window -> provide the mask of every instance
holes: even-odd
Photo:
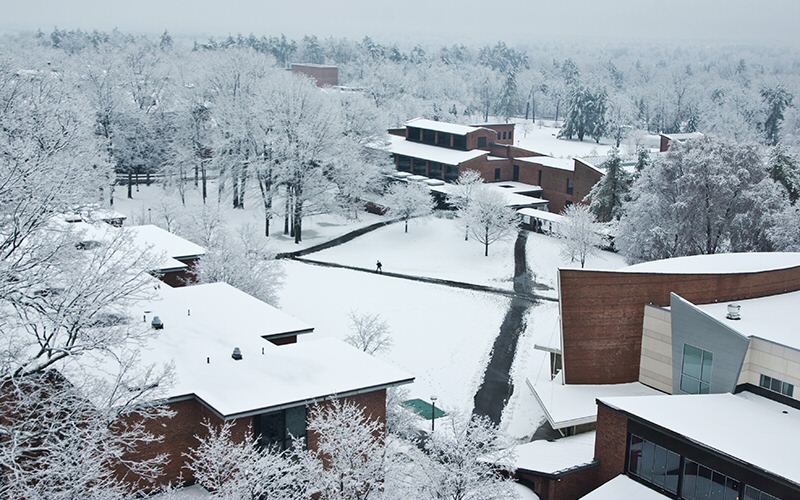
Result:
[[[496,181],[500,181],[501,179],[501,169],[499,168],[495,168],[494,173],[494,180]]]
[[[436,140],[436,145],[446,147],[450,147],[451,135],[452,134],[442,132],[438,132]]]
[[[479,138],[478,136],[477,142],[478,148],[482,148],[486,147],[487,143],[487,140],[485,136],[480,136]]]
[[[789,397],[793,397],[793,393],[794,385],[786,382],[784,382],[778,379],[761,374],[760,379],[760,387],[776,392]]]
[[[432,130],[424,129],[422,129],[422,142],[426,144],[431,144],[431,145],[435,144],[435,138],[436,132]]]
[[[453,182],[458,179],[459,174],[459,170],[458,166],[450,165],[446,165],[445,172],[445,180],[449,182]]]
[[[513,166],[513,180],[515,181],[519,181],[519,176],[520,170],[519,165],[515,164]]]
[[[452,147],[456,149],[466,150],[466,137],[462,135],[453,135],[453,143]]]
[[[710,381],[713,357],[712,353],[687,344],[684,344],[683,357],[680,384],[680,390],[689,394],[708,394],[710,389]]]
[[[506,140],[507,138],[507,132],[503,131],[501,135],[501,140]]]
[[[638,436],[631,434],[629,440],[628,472],[664,490],[677,494],[678,488],[678,478],[680,471],[680,456],[674,452],[643,439]]]
[[[713,500],[739,500],[740,482],[703,465],[686,458],[683,470],[684,476],[681,491],[681,498],[688,500],[712,499]]]
[[[414,158],[413,163],[412,173],[415,175],[423,175],[423,176],[427,174],[427,165],[425,160]]]
[[[396,155],[396,163],[398,171],[410,172],[411,170],[412,159],[410,157],[401,155]]]
[[[749,485],[745,487],[744,494],[744,500],[780,500],[779,498],[772,495],[766,493],[753,487]]]
[[[304,441],[306,437],[306,410],[305,406],[300,406],[273,413],[258,415],[255,420],[255,430],[258,436],[258,443],[262,446],[275,446],[282,450],[288,449],[291,445],[293,438],[302,438]]]
[[[572,177],[567,177],[566,182],[566,193],[571,195],[572,194],[573,194],[574,189],[574,185]]]
[[[543,172],[544,171],[540,170],[538,172],[538,183],[537,185],[541,187],[542,184]]]
[[[419,142],[421,138],[420,136],[421,132],[421,129],[414,127],[407,127],[407,139],[411,141],[414,141]]]
[[[442,164],[435,162],[429,162],[429,169],[428,176],[432,178],[442,178]]]

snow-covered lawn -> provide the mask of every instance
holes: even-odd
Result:
[[[164,189],[162,185],[153,183],[149,186],[141,184],[138,193],[134,188],[133,199],[126,198],[126,186],[117,186],[115,190],[115,202],[114,209],[128,216],[127,225],[154,224],[164,226],[164,213],[170,213],[173,217],[202,209],[202,201],[200,192],[192,187],[188,191],[186,197],[186,207],[182,206],[177,192],[173,189]],[[295,244],[293,238],[283,234],[283,218],[279,216],[272,216],[270,243],[275,252],[292,251],[319,244],[364,226],[383,220],[384,217],[361,211],[358,220],[350,220],[338,215],[327,214],[310,216],[303,219],[303,241],[299,244]],[[234,234],[244,227],[262,234],[264,230],[264,218],[260,199],[254,192],[245,198],[245,209],[234,210],[231,206],[230,195],[223,195],[222,202],[218,204],[221,218],[226,227]],[[217,205],[217,190],[216,183],[211,181],[208,188],[208,204]]]
[[[459,409],[465,412],[472,411],[474,394],[481,381],[492,345],[509,302],[503,297],[347,270],[327,268],[290,261],[285,263],[286,279],[280,294],[280,308],[317,328],[311,336],[331,336],[343,339],[350,333],[348,314],[353,310],[364,313],[379,313],[390,325],[393,343],[389,351],[379,356],[416,375],[416,382],[410,386],[410,397],[429,401],[431,395],[437,395],[444,409]],[[343,370],[355,370],[359,368],[342,366]]]
[[[538,291],[557,298],[557,277],[559,268],[580,268],[580,263],[572,262],[561,256],[562,241],[557,237],[531,232],[528,237],[526,251],[529,269],[534,273],[536,281],[553,289],[549,291]],[[596,254],[588,258],[584,268],[591,269],[601,269],[610,270],[624,267],[628,265],[621,255],[611,252],[598,250]]]
[[[453,280],[509,289],[513,288],[514,257],[513,250],[515,234],[511,234],[507,240],[494,243],[489,247],[489,257],[484,256],[484,247],[474,240],[464,241],[464,229],[460,220],[431,216],[409,221],[409,233],[404,233],[403,223],[395,223],[357,238],[348,243],[309,255],[311,259],[373,269],[376,261],[380,260],[385,271]]]

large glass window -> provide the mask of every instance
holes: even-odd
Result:
[[[424,129],[422,129],[422,142],[427,144],[434,145],[435,143],[435,138],[436,132],[432,130]]]
[[[629,473],[672,493],[677,493],[678,483],[678,475],[680,471],[680,455],[632,434],[629,441],[629,452],[628,469]]]
[[[413,141],[419,142],[420,141],[421,129],[414,127],[407,127],[407,139]]]
[[[459,167],[454,165],[446,165],[445,174],[445,180],[449,182],[453,182],[457,180],[459,175]]]
[[[520,168],[518,164],[514,164],[513,167],[513,172],[512,177],[513,181],[519,181],[520,173]]]
[[[304,441],[306,437],[306,407],[300,406],[276,412],[259,415],[255,418],[255,430],[258,436],[258,441],[261,446],[276,447],[280,449],[286,449],[290,447],[294,438],[302,438]]]
[[[423,176],[427,174],[427,164],[425,160],[415,158],[413,159],[412,172],[415,175],[423,175]]]
[[[749,485],[745,487],[744,496],[744,500],[780,500],[779,498],[772,495],[766,493]]]
[[[740,483],[736,480],[691,460],[686,458],[684,468],[684,474],[681,498],[688,500],[739,500]]]
[[[401,155],[397,155],[396,166],[397,164],[397,170],[406,172],[410,172],[411,170],[412,159],[409,157]]]
[[[452,134],[442,132],[438,132],[437,137],[436,143],[438,146],[449,147],[450,147],[451,135]]]
[[[428,176],[432,178],[442,178],[442,164],[435,162],[429,162],[429,169]]]
[[[567,177],[566,182],[566,193],[571,195],[574,191],[574,185],[573,180],[571,177]]]
[[[691,394],[705,394],[709,393],[710,387],[710,382],[713,360],[713,354],[709,352],[687,344],[684,347],[681,374],[680,387],[681,391]]]
[[[477,146],[478,148],[482,148],[486,147],[487,143],[487,140],[485,136],[479,136],[477,140]]]
[[[782,394],[789,397],[793,397],[793,392],[794,388],[793,384],[788,383],[778,379],[761,374],[760,379],[760,387]]]
[[[453,135],[453,148],[464,150],[466,150],[466,136],[460,135]]]

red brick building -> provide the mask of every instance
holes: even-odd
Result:
[[[553,158],[539,153],[514,146],[514,124],[500,124],[462,125],[417,118],[406,123],[404,128],[389,130],[387,151],[391,153],[397,170],[453,183],[464,170],[477,170],[486,182],[501,182],[514,181],[540,187],[543,197],[548,201],[549,211],[560,212],[569,204],[581,202],[601,177],[603,173],[592,166],[578,160]]]
[[[314,64],[306,63],[292,63],[290,69],[291,73],[308,77],[314,80],[315,84],[319,87],[332,87],[338,85],[338,67],[331,65]]]

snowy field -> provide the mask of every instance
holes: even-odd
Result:
[[[127,225],[154,224],[164,227],[166,222],[165,215],[178,216],[178,222],[190,212],[198,210],[202,205],[201,193],[192,186],[188,191],[186,197],[186,207],[181,206],[179,194],[173,189],[165,189],[160,183],[149,186],[141,184],[138,192],[133,189],[133,199],[126,198],[126,186],[117,186],[115,190],[115,202],[114,209],[128,216]],[[296,245],[292,237],[282,234],[284,219],[280,216],[272,216],[270,244],[275,252],[298,250],[324,242],[356,229],[383,220],[383,217],[365,212],[360,212],[358,220],[349,220],[341,216],[328,214],[306,217],[303,221],[303,241]],[[216,183],[212,181],[208,187],[208,205],[219,207],[221,219],[233,235],[243,228],[263,234],[264,228],[263,211],[260,198],[254,193],[245,198],[245,210],[231,208],[230,195],[223,195],[222,202],[217,205],[217,190]]]
[[[396,223],[374,231],[345,244],[308,255],[312,259],[373,269],[376,260],[380,260],[385,271],[460,281],[508,289],[513,289],[514,256],[513,250],[516,234],[511,234],[508,239],[490,245],[488,257],[484,256],[484,246],[475,240],[464,241],[464,229],[460,220],[430,216],[410,221],[408,233],[404,233],[403,223]]]
[[[577,138],[570,140],[557,138],[560,128],[559,124],[545,120],[538,120],[534,123],[520,119],[515,119],[515,145],[557,158],[567,158],[605,155],[609,154],[614,143],[611,139],[603,138],[598,145],[593,139],[586,137],[581,142]],[[650,134],[632,134],[632,137],[621,144],[619,149],[624,153],[634,153],[636,149],[636,141],[648,148],[657,150],[659,143],[658,136]]]
[[[353,310],[363,313],[379,313],[390,325],[393,344],[389,352],[377,355],[416,375],[416,381],[409,386],[411,397],[429,400],[431,395],[437,395],[444,409],[459,409],[465,412],[472,411],[474,394],[481,380],[493,342],[509,302],[506,298],[475,292],[346,270],[327,268],[289,261],[285,263],[286,281],[280,293],[280,309],[314,326],[314,336],[331,336],[343,339],[350,333],[348,314]],[[358,369],[358,367],[342,367],[342,369]]]

